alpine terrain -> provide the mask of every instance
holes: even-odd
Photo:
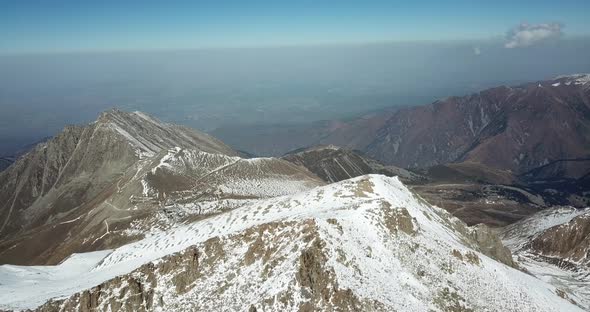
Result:
[[[139,112],[131,113],[113,110],[102,114],[96,122],[86,126],[71,126],[55,137],[37,146],[8,169],[0,173],[0,262],[19,264],[57,264],[73,252],[90,251],[116,247],[144,236],[148,230],[164,229],[175,223],[212,214],[244,204],[253,199],[295,193],[324,183],[305,169],[279,159],[241,159],[236,152],[212,137],[183,127],[166,124]]]
[[[504,226],[517,221],[542,209],[558,205],[568,205],[581,208],[590,206],[590,97],[590,74],[574,74],[513,86],[500,86],[462,97],[448,97],[423,106],[392,108],[344,121],[327,121],[312,126],[302,125],[303,129],[289,129],[286,133],[303,133],[301,146],[306,146],[306,150],[298,149],[283,158],[305,166],[326,181],[332,181],[361,173],[384,173],[363,165],[349,166],[360,163],[356,160],[347,161],[324,152],[312,152],[319,146],[337,145],[383,167],[408,169],[423,178],[406,182],[426,199],[448,210],[469,224],[485,223],[496,226]],[[277,147],[284,141],[289,142],[288,137],[284,137],[272,127],[266,132],[237,127],[233,130],[225,128],[215,132],[229,139],[234,133],[241,138],[232,142],[232,146],[259,151],[258,145]],[[328,173],[339,176],[328,177]]]
[[[581,311],[578,297],[522,271],[498,238],[485,227],[469,228],[445,211],[427,204],[396,179],[378,175],[367,175],[296,194],[261,200],[205,219],[181,225],[116,249],[73,255],[57,266],[27,267],[7,265],[0,268],[0,276],[4,282],[0,287],[0,300],[4,309],[37,309],[41,311],[125,311],[246,310],[283,311],[288,310],[403,311]]]
[[[34,146],[0,172],[0,310],[63,311],[584,311],[590,310],[590,207],[590,152],[590,75],[574,75],[513,87],[498,87],[465,97],[451,97],[426,106],[386,110],[336,125],[309,140],[312,131],[278,147],[273,154],[289,146],[295,149],[279,157],[258,157],[232,148],[208,134],[164,122],[140,112],[127,112],[114,109],[103,113],[92,124],[66,127],[61,133]]]

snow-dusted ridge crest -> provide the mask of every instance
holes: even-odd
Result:
[[[274,311],[316,309],[320,310],[391,311],[581,311],[554,287],[484,255],[472,237],[472,230],[443,210],[430,205],[408,190],[398,179],[377,175],[367,175],[291,195],[262,200],[194,223],[180,226],[113,250],[88,254],[77,254],[56,267],[34,267],[0,266],[0,280],[9,282],[0,284],[0,309],[18,309],[35,308],[52,298],[57,300],[44,306],[45,311],[95,309],[100,311],[121,310],[144,310],[167,311],[202,310],[236,311],[252,309]],[[59,272],[70,272],[65,277]]]
[[[527,243],[544,232],[547,229],[564,224],[578,216],[590,213],[590,208],[578,209],[571,207],[558,207],[556,208],[543,210],[531,216],[509,226],[504,229],[502,234],[504,242],[504,244],[512,250],[517,251],[523,249]]]
[[[566,85],[572,85],[570,84],[579,85],[584,85],[590,83],[590,73],[578,73],[580,74],[562,75],[558,76],[553,79],[556,81],[560,81],[554,84],[552,85],[554,86],[559,86],[562,82]]]

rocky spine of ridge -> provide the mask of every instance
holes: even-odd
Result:
[[[166,148],[178,147],[193,148],[209,152],[236,155],[231,149],[212,137],[182,127],[164,124],[142,113],[129,113],[116,110],[112,110],[101,114],[97,121],[87,126],[75,126],[67,127],[53,139],[39,145],[18,160],[10,169],[0,173],[0,199],[3,204],[0,208],[0,234],[6,237],[16,232],[46,223],[50,217],[66,213],[95,197],[142,157],[151,156]]]
[[[369,174],[382,174],[388,176],[399,176],[402,181],[411,183],[415,183],[426,180],[424,178],[407,170],[392,166],[385,166],[374,160],[364,156],[358,152],[331,145],[322,145],[289,152],[281,158],[296,164],[303,166],[327,182],[332,183],[359,176]]]

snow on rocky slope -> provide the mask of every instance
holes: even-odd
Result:
[[[238,154],[223,143],[208,135],[179,126],[163,123],[140,112],[130,113],[117,110],[111,110],[101,114],[97,121],[85,126],[69,126],[56,136],[38,145],[20,158],[7,170],[0,172],[0,233],[4,238],[22,235],[24,231],[52,221],[94,200],[103,193],[127,170],[143,158],[154,156],[161,151],[169,148],[180,147],[233,156]]]
[[[501,234],[504,244],[511,249],[516,259],[527,271],[541,279],[569,293],[572,299],[587,310],[590,310],[590,242],[590,208],[578,209],[570,207],[560,207],[541,211],[505,228]]]
[[[183,126],[164,123],[148,115],[138,111],[129,113],[115,109],[109,111],[103,112],[95,123],[115,131],[126,139],[126,141],[136,149],[136,154],[141,157],[149,157],[153,156],[160,151],[168,148],[177,146],[186,147],[197,147],[201,150],[212,153],[219,153],[229,155],[236,155],[238,154],[222,142],[205,133],[199,132]]]
[[[578,209],[571,207],[559,207],[552,209],[545,209],[532,216],[506,227],[503,231],[503,242],[509,249],[516,250],[526,248],[526,244],[530,242],[534,237],[551,228],[568,222],[576,217],[590,212],[590,209]]]
[[[190,218],[200,218],[208,214],[235,208],[255,199],[296,193],[324,183],[305,169],[282,160],[269,158],[242,159],[226,145],[206,134],[179,126],[167,124],[139,112],[127,113],[115,109],[101,114],[97,121],[87,126],[67,127],[62,133],[36,147],[7,170],[0,173],[0,263],[21,264],[56,264],[72,253],[114,248],[140,238],[151,230],[161,230]]]
[[[50,256],[50,262],[57,262],[73,252],[115,248],[154,232],[165,230],[177,224],[246,205],[254,200],[297,193],[324,184],[321,180],[303,168],[280,159],[268,158],[243,159],[238,157],[204,152],[199,150],[185,149],[177,147],[162,151],[152,157],[138,161],[125,172],[122,177],[114,181],[110,189],[90,204],[70,213],[66,218],[51,229],[68,235],[62,239],[54,241],[41,251]],[[20,248],[27,248],[29,242],[16,241],[12,244]],[[18,252],[17,248],[6,252]],[[49,234],[41,231],[42,236]]]
[[[568,293],[489,257],[481,242],[482,236],[443,210],[429,205],[406,188],[397,178],[369,175],[347,180],[293,195],[258,200],[236,209],[156,234],[108,252],[76,255],[56,267],[34,267],[0,266],[0,309],[39,309],[43,311],[184,311],[188,310],[243,311],[329,310],[362,311],[582,311],[568,300]],[[65,272],[75,269],[75,278]]]

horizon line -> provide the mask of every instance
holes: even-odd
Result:
[[[4,51],[0,50],[0,57],[11,56],[55,55],[84,54],[134,53],[182,52],[212,51],[225,50],[242,50],[273,49],[327,47],[357,47],[377,45],[402,44],[431,44],[454,43],[497,43],[505,39],[501,35],[488,38],[472,38],[450,39],[427,39],[405,40],[381,40],[359,41],[346,41],[298,43],[289,43],[240,45],[192,47],[136,48],[119,48],[97,49],[76,49],[54,50],[35,51],[31,50],[15,51]],[[590,39],[590,34],[584,34],[582,35],[567,35],[560,40],[571,40]]]

